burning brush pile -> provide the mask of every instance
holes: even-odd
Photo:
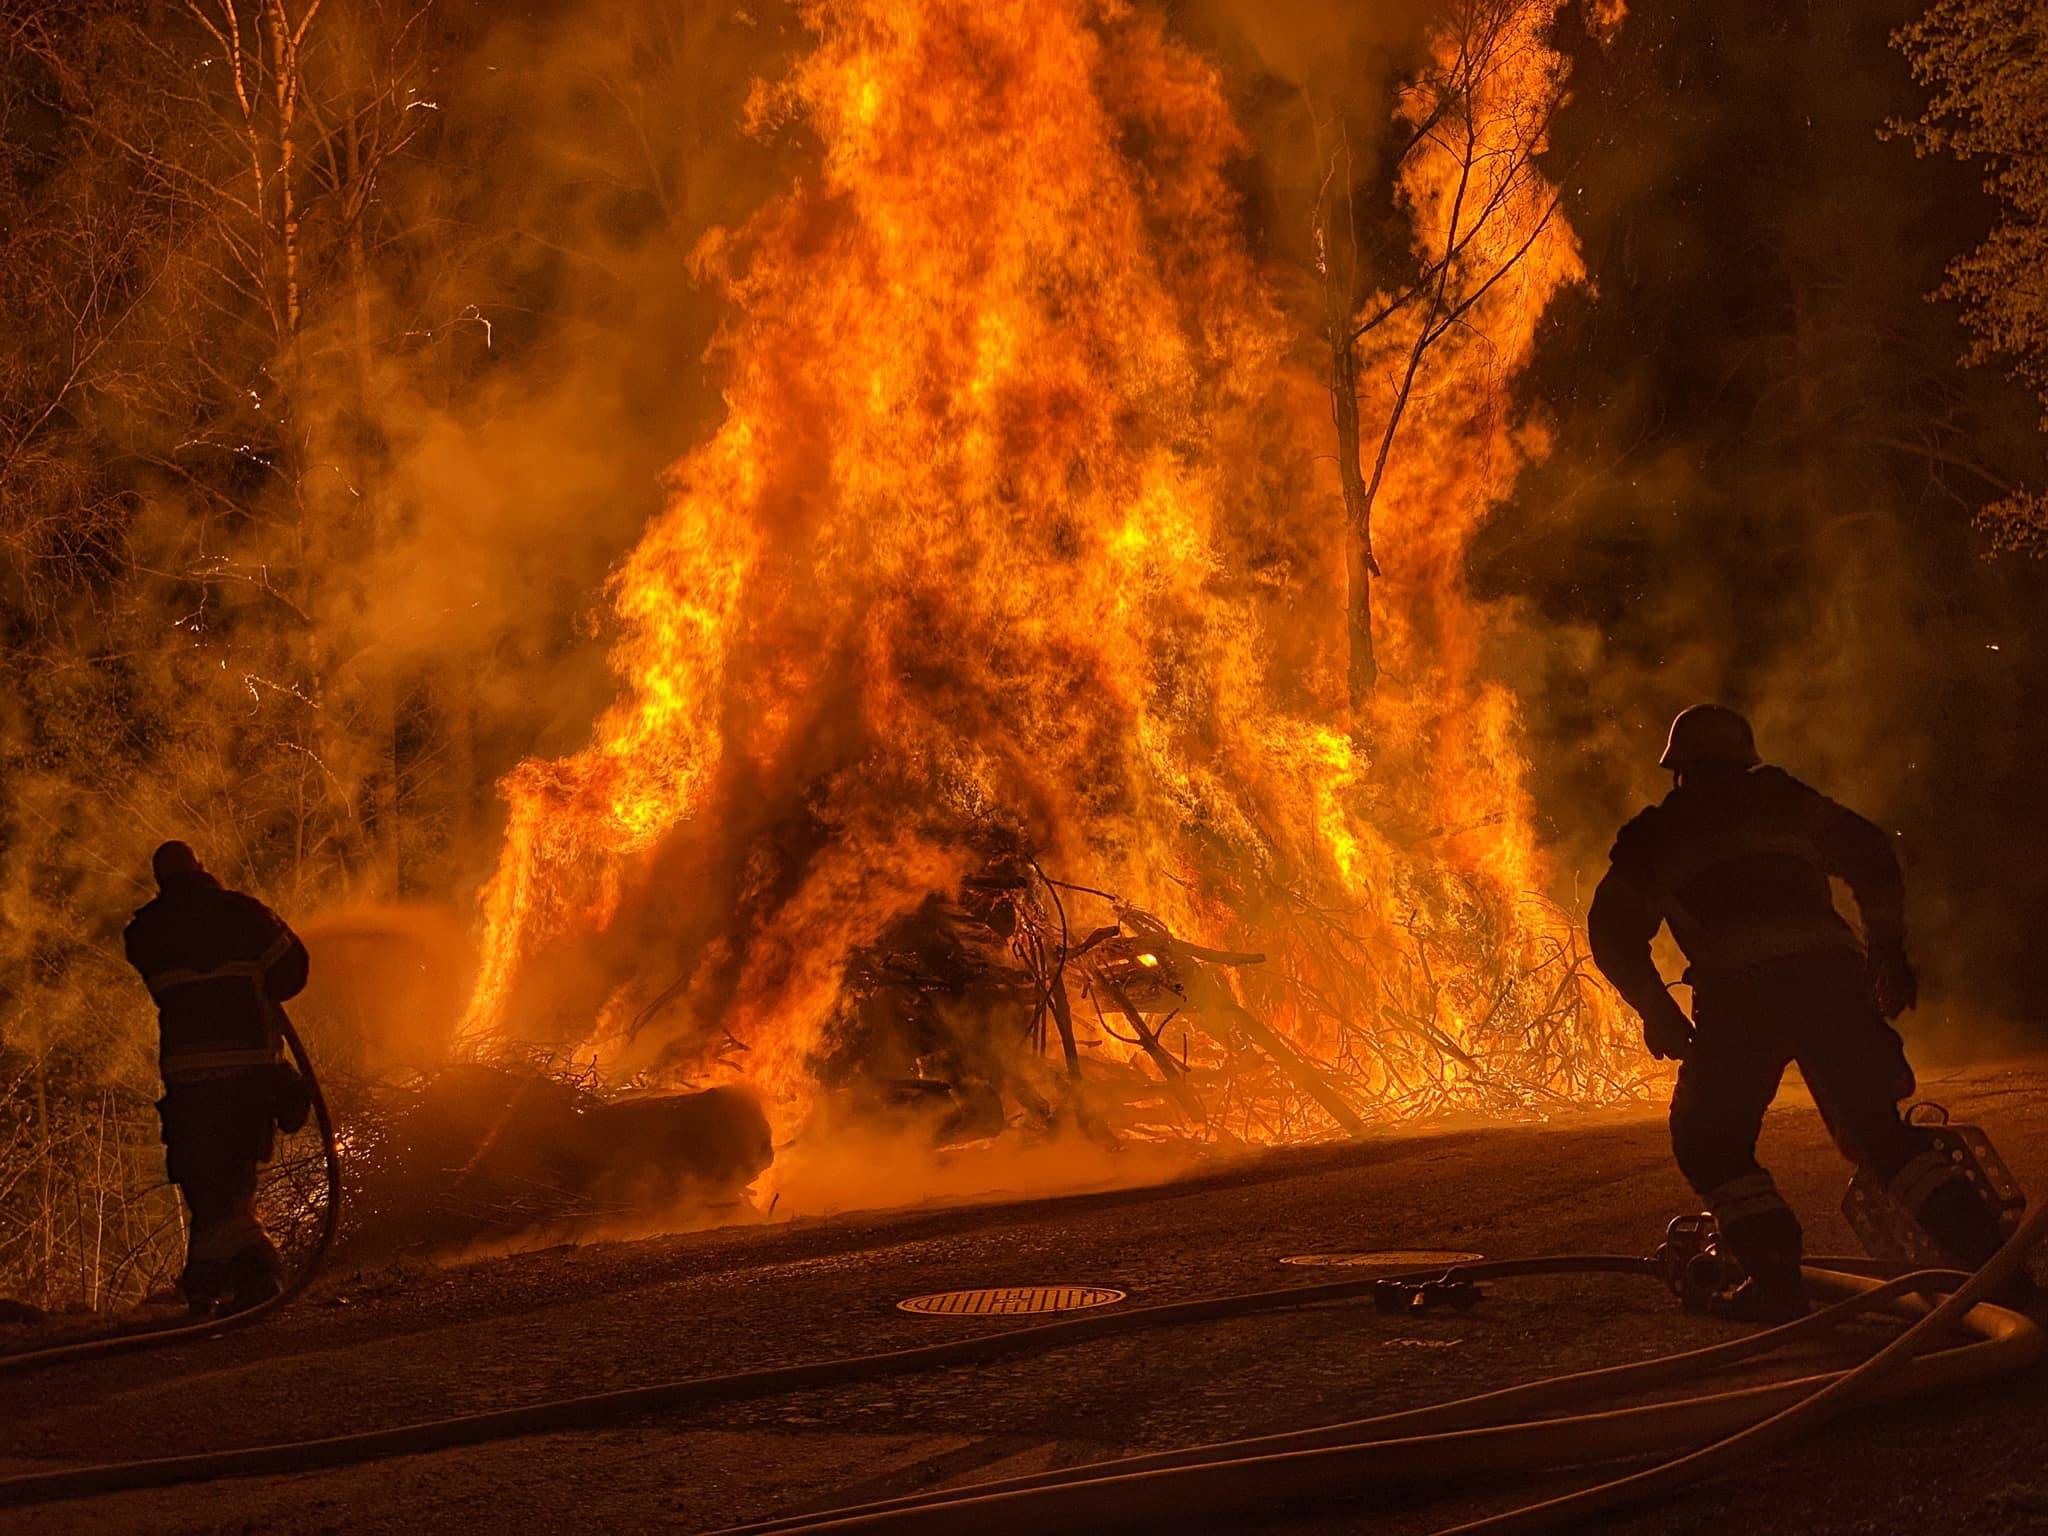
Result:
[[[1590,1004],[1583,955],[1561,934],[1546,967],[1549,992],[1514,1056],[1481,1061],[1440,1025],[1428,944],[1414,940],[1430,1011],[1379,1014],[1401,1033],[1391,1042],[1349,1028],[1338,1006],[1272,967],[1265,953],[1214,948],[1181,939],[1156,917],[1108,892],[1057,880],[1030,861],[968,877],[955,896],[933,895],[850,957],[839,1005],[810,1064],[817,1085],[849,1095],[860,1108],[925,1119],[940,1143],[1001,1133],[1018,1117],[1044,1131],[1070,1127],[1110,1142],[1128,1134],[1266,1143],[1363,1130],[1369,1118],[1441,1112],[1480,1104],[1495,1111],[1572,1102],[1548,1081],[1570,1071]],[[1268,1010],[1291,1021],[1318,1012],[1337,1044],[1327,1059],[1299,1048],[1261,1016]],[[1375,1070],[1397,1093],[1361,1099],[1355,1086]],[[1077,932],[1078,910],[1093,902],[1105,908],[1110,921]],[[1324,939],[1356,945],[1357,936],[1332,927]]]
[[[1361,701],[1347,691],[1347,521],[1332,464],[1328,383],[1253,252],[1234,179],[1248,154],[1216,73],[1147,14],[1107,0],[857,0],[808,10],[817,44],[783,83],[756,92],[750,127],[810,144],[815,169],[697,257],[733,306],[720,346],[729,410],[713,437],[674,466],[670,501],[613,578],[619,696],[576,755],[517,769],[467,1036],[595,1056],[608,1081],[748,1085],[785,1138],[831,1101],[924,1120],[949,1141],[1032,1123],[1117,1135],[1285,1141],[1355,1131],[1371,1120],[1453,1110],[1524,1111],[1632,1092],[1617,1016],[1558,906],[1524,791],[1512,697],[1480,671],[1488,617],[1463,589],[1462,554],[1508,471],[1538,446],[1501,403],[1547,298],[1577,275],[1576,252],[1547,185],[1483,186],[1489,156],[1420,150],[1403,171],[1399,199],[1423,251],[1466,199],[1491,198],[1499,215],[1478,237],[1517,261],[1438,341],[1375,511],[1377,690]],[[1530,134],[1520,97],[1556,81],[1540,32],[1554,5],[1502,8],[1528,35],[1466,93],[1473,134]],[[1397,388],[1416,333],[1396,317],[1363,354],[1361,408]]]

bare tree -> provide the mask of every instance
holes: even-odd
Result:
[[[1397,250],[1387,240],[1365,250],[1356,165],[1341,112],[1310,101],[1323,170],[1313,217],[1348,548],[1349,689],[1354,720],[1361,716],[1380,675],[1373,639],[1371,582],[1382,573],[1373,547],[1372,518],[1398,434],[1433,349],[1457,328],[1472,325],[1474,308],[1522,263],[1551,223],[1559,196],[1537,162],[1565,91],[1562,73],[1531,62],[1558,7],[1557,0],[1456,0],[1439,33],[1436,54],[1399,95],[1394,141],[1372,170],[1373,188],[1406,201],[1414,216],[1412,242]],[[1384,376],[1384,403],[1374,427],[1369,469],[1360,407],[1365,371],[1375,364]],[[1360,353],[1375,345],[1370,364]]]
[[[83,1250],[113,1256],[114,1204],[91,1181],[134,1132],[139,1178],[159,1181],[147,1000],[120,958],[119,925],[146,894],[144,857],[155,837],[192,837],[227,877],[298,913],[354,898],[468,891],[462,820],[553,704],[479,678],[488,667],[552,666],[589,599],[687,426],[648,407],[647,385],[702,349],[717,316],[681,276],[704,229],[743,215],[775,150],[731,130],[750,83],[781,44],[751,17],[705,3],[491,8],[424,0],[17,0],[0,15],[0,669],[0,1157],[24,1147],[25,1173],[0,1177],[0,1293],[61,1296]],[[438,649],[390,622],[443,588],[431,571],[395,602],[377,584],[423,548],[462,557],[461,536],[489,519],[433,501],[452,465],[488,465],[506,442],[579,434],[607,443],[588,499],[614,509],[586,520],[555,586],[447,624],[460,641]],[[532,553],[570,544],[544,513],[577,493],[535,486],[522,545],[489,572],[530,574]],[[496,709],[505,729],[473,741],[468,726]]]

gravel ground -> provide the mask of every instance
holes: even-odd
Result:
[[[1503,1257],[1562,1251],[1646,1252],[1689,1198],[1668,1157],[1661,1114],[1647,1108],[1525,1126],[1389,1133],[1355,1146],[1283,1152],[1125,1192],[746,1227],[576,1247],[440,1268],[400,1268],[329,1278],[288,1315],[238,1336],[0,1381],[0,1472],[19,1472],[344,1432],[688,1376],[865,1353],[1013,1326],[990,1320],[918,1319],[894,1309],[903,1296],[955,1287],[1084,1282],[1127,1290],[1132,1305],[1303,1283],[1340,1272],[1280,1266],[1283,1255],[1332,1249],[1443,1248]],[[1727,1337],[1639,1279],[1590,1277],[1501,1282],[1472,1313],[1390,1318],[1359,1302],[1132,1334],[1021,1359],[342,1468],[0,1511],[0,1533],[404,1531],[480,1527],[700,1531],[751,1518],[1165,1447],[1367,1416],[1567,1370],[1640,1358]],[[1846,1420],[1778,1462],[1604,1527],[1629,1532],[2048,1531],[2048,1397],[2037,1378]],[[2048,1191],[2048,1062],[1930,1073],[1922,1089],[1991,1131],[2023,1182]],[[1854,1251],[1837,1206],[1845,1176],[1803,1095],[1789,1089],[1766,1126],[1766,1154],[1818,1251]],[[1584,1470],[1392,1506],[1303,1512],[1261,1530],[1419,1532],[1590,1480]]]

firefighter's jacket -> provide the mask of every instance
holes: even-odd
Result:
[[[282,1059],[277,1020],[281,1004],[304,988],[308,972],[308,953],[288,926],[257,899],[222,887],[210,874],[196,872],[176,877],[134,916],[123,935],[127,958],[141,974],[159,1009],[161,1071],[167,1087],[271,1068]]]
[[[1776,767],[1762,766],[1740,774],[1687,780],[1622,828],[1589,912],[1589,937],[1596,964],[1630,1005],[1646,1016],[1665,1003],[1665,985],[1651,957],[1651,942],[1665,922],[1689,962],[1688,981],[1706,989],[1758,966],[1831,951],[1860,954],[1862,945],[1831,899],[1830,876],[1842,878],[1855,898],[1872,951],[1904,948],[1903,888],[1899,868],[1886,836],[1873,824]]]

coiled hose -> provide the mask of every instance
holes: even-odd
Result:
[[[318,1272],[337,1231],[343,1198],[339,1151],[331,1112],[308,1054],[295,1029],[280,1011],[277,1018],[280,1032],[308,1089],[313,1119],[322,1143],[325,1174],[325,1204],[320,1227],[308,1256],[277,1294],[241,1311],[201,1321],[140,1328],[51,1348],[0,1355],[0,1376],[218,1335],[250,1325],[282,1309],[304,1291]]]

